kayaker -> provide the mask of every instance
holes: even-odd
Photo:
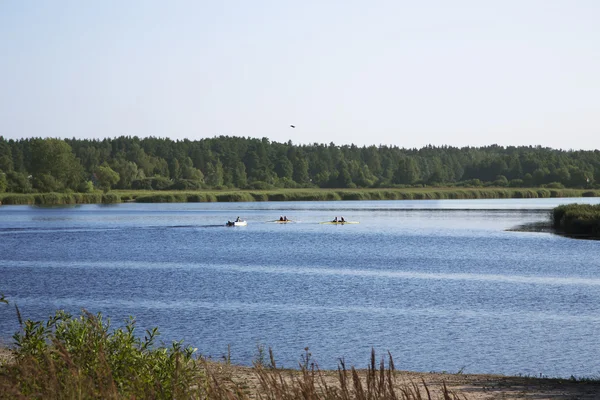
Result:
[[[281,215],[279,221],[284,221],[284,217],[282,216]]]
[[[342,216],[340,220],[340,222],[345,222],[345,220],[343,216]]]
[[[284,216],[284,221],[288,221],[287,216]]]
[[[235,222],[240,222],[241,220],[239,216],[238,216]]]
[[[336,216],[332,222],[338,222],[338,217]]]

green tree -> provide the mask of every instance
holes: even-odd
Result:
[[[65,187],[75,190],[83,177],[83,169],[79,161],[73,153],[70,145],[63,140],[55,139],[34,139],[31,144],[31,173],[34,178],[38,175],[46,174],[52,176],[56,181],[59,188]]]
[[[409,157],[401,159],[398,163],[396,170],[395,170],[392,178],[392,182],[398,184],[414,184],[419,178],[419,173],[417,165],[414,159]]]
[[[7,191],[11,193],[29,193],[32,191],[32,187],[31,182],[27,175],[15,171],[11,171],[6,173],[7,185]]]
[[[279,178],[285,178],[292,179],[293,173],[293,167],[292,163],[285,155],[281,155],[275,164],[275,172]]]
[[[0,193],[1,193],[5,192],[8,186],[8,182],[5,173],[0,171]]]
[[[245,188],[247,185],[247,177],[246,170],[245,166],[243,162],[238,162],[233,175],[233,182],[236,188]]]
[[[122,158],[112,163],[112,167],[113,171],[119,175],[119,180],[116,185],[119,189],[130,189],[133,181],[140,178],[138,171],[138,167],[135,163]]]
[[[120,177],[118,173],[108,166],[99,166],[96,170],[95,174],[97,179],[98,185],[105,193],[109,191],[113,185],[119,182]]]
[[[309,183],[310,179],[308,169],[308,161],[303,157],[296,157],[293,162],[293,172],[292,179],[299,184],[303,185]]]
[[[223,186],[223,169],[222,164],[219,159],[215,164],[210,163],[207,165],[207,169],[205,177],[207,184],[212,187]]]
[[[65,187],[53,176],[49,174],[45,174],[36,174],[33,178],[33,188],[40,192],[55,192],[60,190]]]
[[[182,172],[182,178],[195,181],[199,183],[204,183],[204,175],[200,169],[194,167],[192,161],[190,157],[186,157],[181,168]]]
[[[179,161],[175,158],[169,162],[169,167],[170,177],[173,179],[178,179],[182,177],[181,169]]]

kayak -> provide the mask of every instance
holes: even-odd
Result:
[[[276,221],[271,221],[275,223],[281,223],[283,224],[287,223],[294,222],[296,221],[288,220],[274,220]]]
[[[226,224],[226,226],[247,226],[247,221],[228,221]]]
[[[357,221],[343,221],[345,222],[340,221],[334,222],[336,221],[326,221],[324,222],[320,222],[320,224],[332,224],[336,225],[353,224],[359,224],[359,222]]]

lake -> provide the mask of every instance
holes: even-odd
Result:
[[[208,203],[88,205],[61,207],[0,206],[0,291],[18,305],[25,318],[44,319],[60,308],[77,314],[82,308],[108,316],[119,326],[130,314],[137,318],[139,332],[158,325],[163,342],[183,339],[204,355],[220,358],[231,348],[231,362],[248,365],[258,357],[258,346],[272,347],[279,365],[296,368],[306,346],[321,368],[335,368],[340,357],[349,365],[365,368],[372,348],[384,356],[389,349],[399,370],[563,376],[598,376],[600,368],[600,241],[576,240],[548,233],[506,231],[520,225],[548,220],[551,207],[574,202],[599,204],[600,199],[522,199],[405,201]],[[0,342],[10,343],[10,336],[19,328],[14,308],[0,304]],[[337,216],[361,223],[344,226],[320,224]],[[225,227],[224,223],[239,216],[249,222],[247,227]],[[285,224],[271,222],[283,215],[297,222]]]

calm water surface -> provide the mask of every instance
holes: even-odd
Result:
[[[233,362],[250,364],[257,354],[257,343],[272,347],[280,364],[294,368],[307,346],[322,368],[335,368],[339,358],[359,367],[366,367],[371,347],[382,354],[388,350],[394,355],[398,369],[478,373],[527,374],[557,376],[588,376],[600,374],[600,242],[570,239],[547,233],[513,232],[505,230],[526,223],[548,220],[548,210],[559,204],[578,202],[599,203],[600,199],[485,200],[145,204],[91,205],[63,208],[0,206],[0,291],[17,303],[24,317],[42,320],[60,308],[76,313],[82,308],[110,316],[115,324],[134,314],[140,330],[158,325],[164,341],[184,339],[202,354],[220,358],[230,345]],[[7,344],[18,326],[14,308],[0,305],[0,340]],[[318,224],[339,215],[361,224],[339,226]],[[222,225],[238,216],[248,220],[248,227],[227,228]],[[282,214],[298,222],[288,224],[271,223]]]

